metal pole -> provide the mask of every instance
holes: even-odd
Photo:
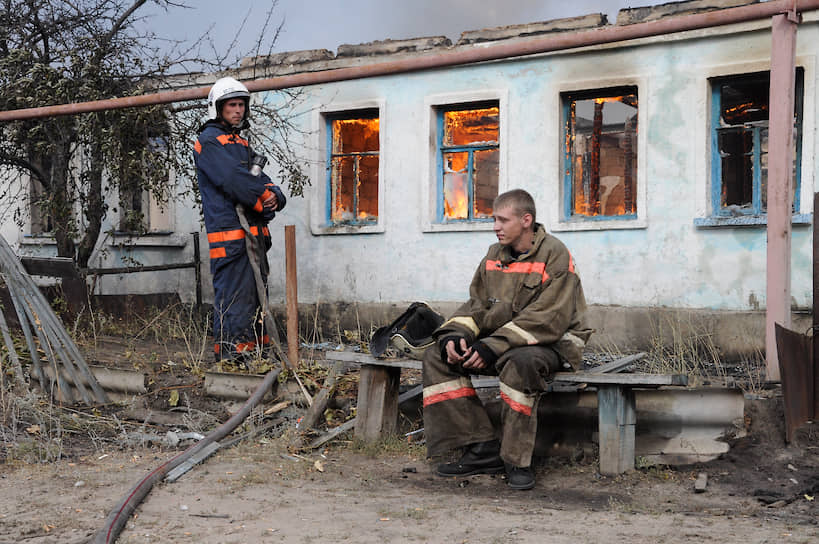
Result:
[[[791,328],[791,244],[793,136],[795,80],[795,56],[798,15],[794,11],[775,15],[772,21],[772,36],[769,107],[767,229],[766,348],[766,379],[775,383],[780,380],[780,373],[776,343],[775,326],[777,322],[785,328]]]
[[[819,330],[819,236],[816,235],[819,231],[819,217],[816,212],[819,208],[819,192],[815,192],[813,203],[814,207],[813,222],[813,274],[812,278],[813,288],[812,337],[812,356],[811,361],[813,372],[813,383],[808,385],[813,391],[813,405],[812,410],[814,419],[819,419],[819,341],[816,337]]]
[[[297,87],[475,63],[577,48],[739,23],[769,18],[792,8],[794,0],[773,0],[767,2],[625,26],[609,26],[585,31],[554,34],[522,41],[510,41],[486,46],[461,47],[442,52],[435,52],[387,62],[247,81],[246,85],[251,92]],[[206,86],[137,96],[15,110],[0,112],[0,122],[101,111],[202,99],[207,96],[210,86]],[[819,0],[800,0],[800,11],[819,10]]]
[[[296,252],[295,229],[295,225],[285,225],[285,232],[286,264],[286,295],[287,317],[287,333],[288,356],[291,362],[297,364],[299,360],[298,349],[299,345],[298,328],[298,320],[297,267]]]
[[[193,240],[195,281],[195,285],[196,307],[198,311],[201,307],[202,303],[201,270],[201,258],[199,236],[199,232],[191,233]]]

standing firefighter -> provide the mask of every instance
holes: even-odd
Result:
[[[439,455],[453,448],[466,447],[459,461],[439,465],[436,472],[442,476],[460,476],[507,471],[509,486],[515,489],[531,489],[536,483],[531,467],[537,424],[538,399],[547,389],[552,374],[559,370],[577,368],[582,360],[582,350],[592,331],[587,327],[584,316],[586,305],[581,285],[571,255],[561,242],[547,233],[542,225],[535,222],[535,203],[528,193],[520,189],[498,195],[493,207],[494,229],[499,243],[492,245],[474,275],[470,288],[470,299],[433,333],[438,345],[426,351],[423,369],[423,396],[425,429],[430,456]],[[499,376],[502,405],[500,430],[496,431],[470,381],[469,374],[490,374]]]
[[[254,165],[263,166],[267,159],[252,152],[248,140],[239,133],[248,127],[250,93],[244,85],[233,78],[225,77],[217,81],[210,90],[208,98],[208,121],[200,128],[194,155],[210,251],[210,265],[214,290],[214,334],[216,359],[228,361],[240,358],[259,344],[266,344],[269,340],[263,329],[259,310],[260,304],[255,281],[237,205],[243,208],[252,235],[256,237],[261,276],[266,284],[268,269],[266,253],[272,244],[267,224],[285,205],[286,200],[280,189],[263,173],[250,171]]]

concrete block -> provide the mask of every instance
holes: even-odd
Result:
[[[616,25],[626,25],[647,22],[673,16],[687,15],[757,3],[757,0],[689,0],[678,2],[672,2],[651,6],[621,9],[618,13]]]
[[[607,18],[605,14],[600,13],[535,23],[513,25],[477,30],[467,31],[462,33],[457,45],[469,44],[514,38],[521,38],[556,32],[574,31],[599,27],[607,25]]]
[[[273,66],[275,65],[288,66],[331,60],[335,57],[332,52],[326,49],[314,49],[310,50],[304,50],[284,52],[271,55],[256,57],[246,57],[241,60],[240,68],[252,67],[255,65],[262,65]]]
[[[413,53],[431,50],[437,48],[444,47],[448,47],[452,45],[451,41],[445,36],[438,36],[434,37],[427,37],[399,40],[394,40],[390,39],[359,44],[343,44],[338,47],[337,57],[360,57],[380,55],[388,55],[402,53]]]

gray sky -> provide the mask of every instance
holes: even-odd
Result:
[[[371,0],[280,0],[273,15],[276,22],[285,21],[274,52],[310,49],[328,49],[335,52],[339,44],[355,44],[378,40],[445,35],[455,42],[462,31],[515,24],[535,22],[594,13],[605,13],[613,24],[620,8],[665,3],[663,0]],[[191,9],[173,8],[166,13],[156,10],[157,15],[148,22],[157,35],[180,39],[193,40],[213,25],[210,36],[219,49],[226,48],[245,18],[249,15],[244,34],[247,38],[244,49],[249,49],[260,28],[271,0],[190,0]]]

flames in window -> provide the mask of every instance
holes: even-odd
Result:
[[[379,119],[375,117],[362,117],[356,118],[332,120],[331,189],[330,221],[335,224],[358,224],[375,222],[378,217],[379,126]]]
[[[635,89],[633,93],[601,94],[587,98],[570,98],[566,130],[565,151],[568,159],[566,175],[571,179],[572,205],[572,214],[583,216],[618,216],[632,214],[636,211],[637,125],[637,97]]]
[[[498,192],[499,128],[499,106],[489,106],[472,109],[457,109],[443,112],[442,156],[443,166],[443,214],[445,220],[464,220],[489,218],[492,214],[492,204]]]

